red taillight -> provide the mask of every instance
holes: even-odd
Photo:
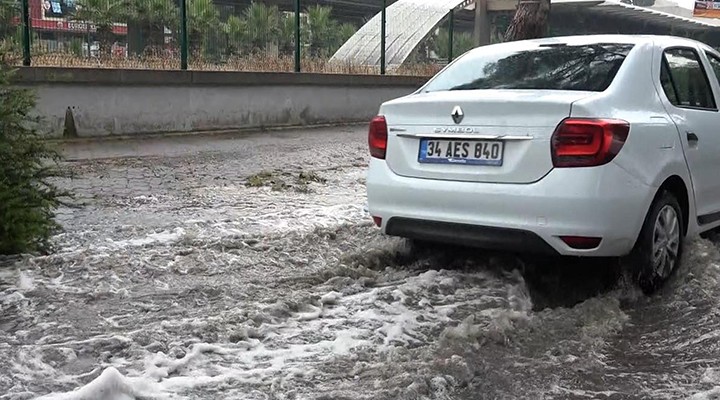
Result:
[[[595,249],[600,245],[602,238],[591,237],[569,236],[560,236],[560,239],[564,242],[570,247],[574,249],[583,250]]]
[[[384,116],[376,116],[370,123],[368,139],[370,152],[371,156],[380,159],[385,159],[386,153],[388,134],[387,123]]]
[[[372,217],[373,221],[377,227],[381,227],[382,225],[382,218],[380,217],[374,216]]]
[[[551,141],[552,158],[554,167],[585,167],[602,165],[611,161],[619,152],[627,139],[630,127],[627,121],[612,119],[592,119],[570,118],[560,123],[553,134]]]

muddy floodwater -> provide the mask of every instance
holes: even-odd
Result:
[[[231,136],[192,137],[67,144],[63,147],[75,176],[61,185],[76,192],[76,208],[63,207],[57,216],[65,230],[54,239],[55,253],[45,256],[0,259],[0,399],[101,399],[105,400],[198,399],[720,399],[720,238],[698,239],[687,243],[684,266],[661,292],[649,298],[624,280],[611,261],[532,258],[447,247],[412,249],[401,239],[382,237],[366,213],[364,180],[368,159],[365,126]]]

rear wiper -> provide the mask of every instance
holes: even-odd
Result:
[[[453,91],[466,90],[471,90],[488,89],[488,87],[478,83],[467,83],[469,84],[465,84],[452,87],[447,90]]]

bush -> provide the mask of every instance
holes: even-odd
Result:
[[[79,38],[75,38],[70,41],[69,51],[76,57],[84,57],[83,41]]]
[[[61,202],[61,198],[67,195],[49,181],[64,175],[58,163],[60,155],[38,136],[34,127],[38,121],[30,115],[35,106],[36,99],[31,91],[10,86],[10,82],[13,72],[10,66],[12,62],[8,45],[0,43],[0,254],[9,254],[43,252],[49,250],[49,238],[59,227],[54,218],[54,211]]]

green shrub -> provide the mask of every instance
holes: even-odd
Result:
[[[61,156],[39,137],[35,129],[38,120],[30,115],[36,104],[35,95],[29,90],[11,86],[10,81],[14,72],[10,66],[13,62],[9,56],[9,46],[0,42],[0,254],[10,254],[44,252],[49,250],[49,240],[59,227],[54,218],[54,211],[61,203],[61,199],[68,195],[52,184],[51,180],[65,175],[58,163]]]
[[[83,41],[78,38],[74,38],[70,41],[69,50],[74,56],[79,57],[84,57]]]

